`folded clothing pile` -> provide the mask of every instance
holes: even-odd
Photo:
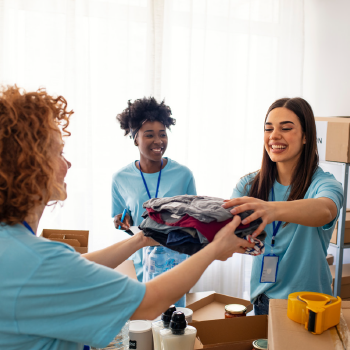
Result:
[[[142,205],[146,210],[142,215],[144,219],[139,228],[144,232],[145,236],[149,236],[162,245],[176,251],[190,255],[194,254],[213,240],[217,232],[232,220],[233,216],[229,211],[233,208],[224,209],[222,206],[224,200],[220,198],[204,196],[184,195],[180,196],[150,199]],[[239,237],[255,243],[254,248],[246,249],[246,254],[253,255],[258,255],[264,252],[264,242],[266,235],[264,230],[257,238],[253,239],[250,236],[263,221],[259,218],[246,225],[240,224],[234,233]],[[242,213],[238,214],[243,220],[254,212],[252,211],[247,211]]]

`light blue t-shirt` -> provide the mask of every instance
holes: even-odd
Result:
[[[76,252],[68,245],[34,236],[30,231],[20,224],[12,226],[0,224],[0,349],[15,350],[82,350],[84,344],[100,348],[106,347],[138,307],[145,295],[145,285],[129,278],[111,269],[89,261]]]
[[[145,210],[142,206],[149,198],[139,170],[136,166],[134,161],[114,174],[112,181],[112,217],[121,213],[126,207],[129,214],[133,220],[133,225],[140,225],[143,219],[141,216]],[[186,167],[168,158],[168,162],[162,170],[160,183],[159,187],[158,198],[169,197],[186,194],[191,195],[196,195],[196,188],[194,178],[192,172]],[[150,174],[144,172],[144,177],[148,187],[151,197],[155,197],[159,172]],[[130,257],[134,262],[138,279],[141,282],[143,275],[142,262],[142,248]]]
[[[265,294],[270,298],[287,299],[290,292],[307,291],[332,294],[331,285],[332,279],[329,267],[326,259],[327,251],[336,221],[343,202],[343,190],[341,185],[332,174],[324,172],[319,166],[314,175],[310,186],[303,199],[324,197],[332,199],[337,207],[337,216],[333,221],[322,227],[309,227],[291,223],[283,227],[284,222],[277,233],[273,253],[279,256],[279,263],[276,283],[260,283],[260,278],[263,255],[254,257],[251,278],[251,301],[253,302],[259,294]],[[253,173],[241,179],[233,191],[231,199],[248,195],[250,188],[250,184],[244,189],[245,185],[257,174]],[[289,188],[275,181],[274,186],[275,201],[286,201],[289,195]],[[271,242],[273,227],[272,223],[264,227],[267,234],[265,242],[266,246],[265,254],[269,254],[271,250]],[[270,192],[269,200],[272,200]]]

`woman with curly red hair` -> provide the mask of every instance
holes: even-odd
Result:
[[[20,349],[82,350],[85,343],[100,348],[107,346],[128,319],[154,319],[193,286],[210,263],[216,259],[225,260],[235,252],[243,253],[246,247],[254,246],[234,235],[234,231],[240,221],[238,216],[218,233],[213,242],[180,265],[145,284],[130,279],[112,269],[142,247],[156,244],[153,240],[144,236],[141,232],[126,240],[104,249],[81,256],[68,245],[36,236],[39,220],[48,201],[64,200],[67,195],[64,179],[70,164],[62,155],[64,144],[61,137],[70,135],[67,129],[72,111],[67,111],[67,101],[61,96],[54,98],[42,89],[29,94],[15,87],[9,87],[0,92],[0,311],[0,348],[9,350]]]

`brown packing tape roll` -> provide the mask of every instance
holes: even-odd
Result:
[[[56,233],[49,235],[48,239],[49,238],[59,238],[63,239],[65,238],[65,234],[61,233],[63,234],[57,233]]]
[[[69,239],[53,238],[49,238],[50,240],[55,241],[61,242],[65,243],[74,247],[79,247],[81,246],[80,242],[76,239]]]
[[[87,247],[88,243],[88,238],[86,236],[80,235],[69,234],[65,234],[65,239],[75,239],[79,241],[81,245],[79,246],[83,247]]]

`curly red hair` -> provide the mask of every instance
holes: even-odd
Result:
[[[0,222],[11,225],[22,222],[27,216],[33,207],[48,203],[53,193],[62,194],[62,186],[57,182],[55,173],[57,166],[54,161],[52,143],[59,137],[71,135],[67,129],[72,111],[67,111],[67,102],[61,95],[56,98],[50,96],[43,87],[35,92],[26,92],[16,86],[10,86],[0,90],[0,217]]]

